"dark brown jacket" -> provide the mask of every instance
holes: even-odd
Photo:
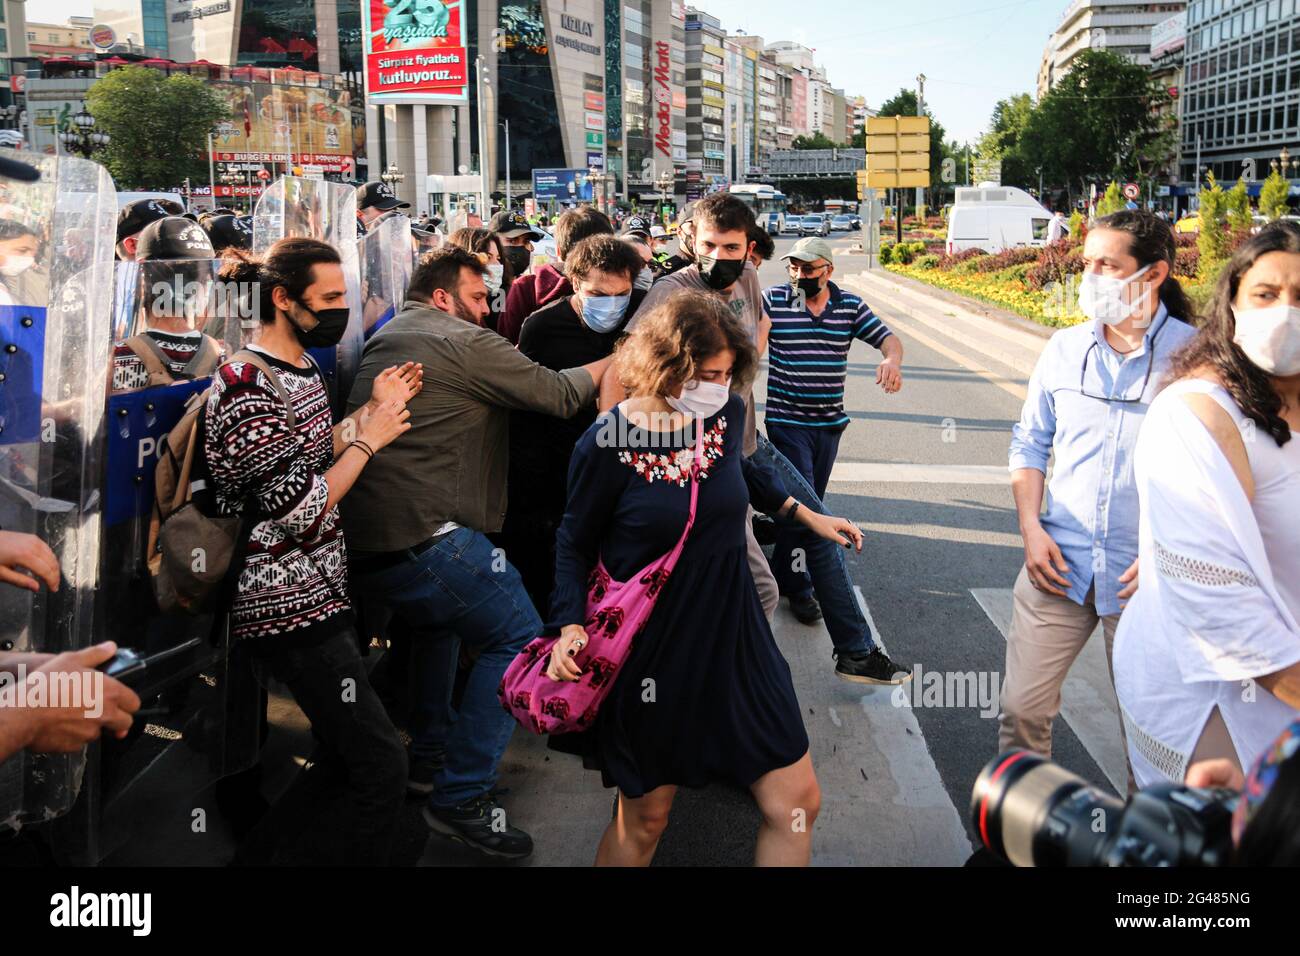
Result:
[[[349,413],[369,400],[375,376],[385,368],[413,360],[424,365],[424,388],[409,404],[411,428],[371,460],[343,502],[344,535],[350,550],[385,552],[403,549],[425,540],[448,520],[487,534],[499,530],[506,510],[509,411],[532,410],[566,419],[596,400],[592,377],[581,368],[554,372],[527,359],[498,334],[414,301],[409,301],[366,345],[349,401]]]

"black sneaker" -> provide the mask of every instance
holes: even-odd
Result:
[[[821,620],[823,616],[819,605],[812,593],[806,595],[790,597],[789,600],[791,609],[797,620],[806,625],[811,625]]]
[[[426,823],[432,831],[490,856],[512,859],[525,858],[533,852],[533,841],[527,833],[506,823],[505,810],[488,795],[482,795],[449,809],[435,809],[427,805],[422,810]]]
[[[911,670],[893,661],[877,647],[869,652],[859,652],[836,654],[836,675],[844,680],[859,683],[879,685],[896,685],[905,683],[911,680],[913,676]]]
[[[430,758],[419,758],[411,755],[408,762],[408,773],[407,790],[409,794],[426,797],[433,791],[435,776],[444,767],[445,757],[442,753]]]

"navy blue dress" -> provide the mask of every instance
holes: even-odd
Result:
[[[734,394],[721,412],[705,421],[706,449],[695,523],[676,567],[589,731],[550,737],[553,748],[581,755],[587,767],[601,770],[605,786],[616,786],[628,797],[639,797],[662,785],[701,787],[717,781],[747,787],[770,771],[791,765],[808,751],[808,741],[787,663],[778,651],[748,566],[745,525],[749,503],[770,512],[788,498],[778,477],[741,456],[746,404]],[[598,419],[576,444],[570,467],[567,509],[557,535],[556,587],[552,599],[552,625],[585,624],[588,579],[599,553],[614,579],[624,581],[673,548],[685,526],[690,504],[690,473],[674,466],[673,453],[694,445],[693,429],[674,434],[652,433],[631,426],[618,408]]]

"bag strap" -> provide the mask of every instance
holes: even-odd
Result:
[[[194,355],[185,367],[183,374],[190,379],[195,379],[207,376],[217,367],[221,347],[219,343],[210,336],[203,334],[199,346]]]
[[[681,536],[672,551],[667,555],[664,567],[668,572],[672,570],[684,547],[694,523],[697,511],[701,464],[704,452],[704,419],[696,418],[697,437],[691,467],[691,498],[687,521]]]
[[[150,376],[149,386],[173,384],[176,380],[170,370],[167,357],[159,345],[152,337],[142,333],[127,338],[123,343],[141,362]]]
[[[287,423],[289,428],[294,429],[296,422],[296,415],[289,395],[280,377],[260,354],[250,349],[242,349],[232,357],[231,361],[245,361],[252,364],[267,376],[287,410]]]

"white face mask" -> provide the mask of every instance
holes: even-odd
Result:
[[[1285,376],[1300,374],[1300,307],[1281,304],[1270,307],[1253,309],[1233,309],[1235,320],[1234,341],[1254,364],[1270,375]]]
[[[675,410],[686,415],[707,419],[718,413],[727,404],[730,394],[728,387],[719,384],[694,380],[683,386],[680,398],[665,395],[665,401]]]
[[[504,268],[502,264],[491,263],[487,265],[487,273],[484,277],[484,281],[487,288],[490,292],[495,292],[499,291],[502,285]]]
[[[0,274],[9,277],[13,277],[18,275],[32,267],[35,261],[34,257],[28,256],[9,256],[3,265],[0,265]]]
[[[1089,272],[1083,274],[1080,283],[1078,302],[1080,310],[1089,318],[1107,325],[1116,325],[1124,321],[1139,310],[1142,300],[1150,291],[1143,292],[1133,303],[1125,301],[1123,288],[1134,281],[1149,269],[1150,265],[1140,269],[1132,275],[1124,278],[1117,278]]]

